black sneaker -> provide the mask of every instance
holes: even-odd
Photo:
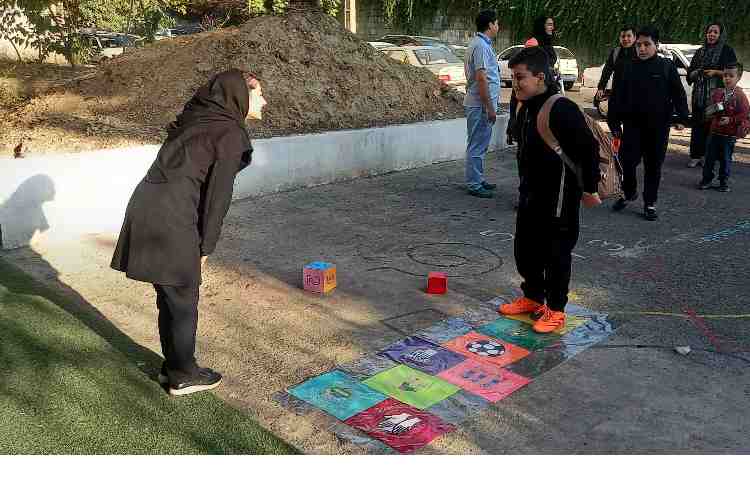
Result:
[[[644,213],[646,220],[653,221],[657,220],[658,218],[658,214],[656,210],[656,207],[652,206],[648,206],[644,208]]]
[[[174,384],[170,383],[169,388],[169,394],[175,396],[190,394],[215,388],[221,383],[222,375],[208,368],[199,368],[197,373],[190,377],[182,379],[179,383]]]
[[[486,190],[494,190],[498,187],[496,186],[498,185],[490,183],[486,182],[482,182],[482,188],[484,188]]]
[[[157,380],[159,384],[163,385],[167,385],[169,382],[166,366],[165,362],[163,362],[161,368],[161,369],[157,377]]]
[[[620,211],[626,208],[629,202],[623,197],[621,197],[613,204],[612,209],[615,211]]]
[[[475,189],[471,189],[471,187],[468,191],[469,195],[475,196],[481,198],[493,198],[493,193],[486,189],[482,187]]]
[[[721,183],[717,190],[720,192],[722,192],[726,193],[731,191],[730,187],[725,183]]]
[[[707,190],[711,188],[712,188],[712,183],[711,181],[705,182],[707,181],[701,181],[698,185],[698,189],[703,190]]]

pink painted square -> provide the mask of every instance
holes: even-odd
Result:
[[[440,435],[455,430],[454,426],[445,422],[433,414],[415,408],[394,399],[389,398],[348,419],[344,423],[358,429],[379,440],[401,453],[410,453],[424,446]]]
[[[442,372],[437,376],[447,381],[487,400],[494,403],[508,396],[517,390],[528,384],[532,380],[491,364],[483,363],[473,360],[467,360],[452,368]]]
[[[498,367],[503,367],[519,360],[529,355],[529,351],[516,345],[483,335],[476,332],[471,332],[463,336],[454,339],[442,345],[448,349],[480,362],[494,365]]]

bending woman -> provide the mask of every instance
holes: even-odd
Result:
[[[151,167],[132,195],[111,264],[112,268],[126,273],[128,278],[154,284],[157,300],[159,334],[164,361],[159,379],[161,383],[167,383],[170,395],[182,395],[214,388],[221,382],[221,375],[211,369],[199,367],[194,356],[195,352],[201,272],[207,258],[214,250],[231,201],[235,176],[251,162],[252,147],[244,124],[250,110],[251,97],[263,103],[259,82],[253,75],[239,70],[230,70],[219,74],[198,90],[175,121],[167,128],[168,136]]]

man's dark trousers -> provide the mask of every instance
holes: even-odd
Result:
[[[161,346],[170,380],[173,375],[190,375],[195,373],[198,368],[195,358],[196,334],[198,319],[199,285],[180,287],[160,285],[154,285],[157,294],[158,324]]]
[[[623,190],[626,199],[634,199],[637,194],[637,168],[643,158],[644,165],[644,183],[643,198],[645,206],[653,206],[657,203],[662,168],[668,145],[670,126],[666,123],[653,125],[643,122],[636,122],[626,119],[623,123],[623,130],[621,152],[621,158],[624,176],[623,183]]]
[[[580,199],[566,200],[564,216],[557,219],[548,212],[544,213],[531,205],[522,198],[518,210],[514,251],[518,272],[524,278],[521,287],[526,297],[541,303],[546,300],[549,308],[556,311],[563,311],[568,301],[567,295],[571,276],[572,252],[577,242],[579,234],[579,219]]]

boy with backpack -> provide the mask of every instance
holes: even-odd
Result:
[[[712,93],[712,105],[707,108],[706,116],[710,121],[710,135],[708,140],[702,180],[698,186],[702,191],[711,188],[714,177],[714,163],[719,162],[719,192],[730,192],[728,182],[733,152],[737,138],[742,138],[747,136],[750,123],[748,116],[750,112],[750,105],[747,98],[742,89],[736,87],[743,74],[743,67],[741,63],[727,66],[724,71],[723,76],[725,88],[716,88]]]
[[[565,309],[571,272],[572,252],[578,239],[579,229],[579,206],[582,201],[588,208],[602,203],[596,190],[600,179],[600,156],[599,145],[584,116],[575,103],[557,94],[547,55],[540,47],[522,49],[508,63],[513,72],[513,86],[516,96],[523,104],[517,115],[517,129],[520,193],[514,250],[518,272],[523,278],[522,288],[524,296],[500,307],[499,312],[506,315],[531,314],[535,321],[533,328],[538,333],[549,333],[563,328],[565,324]]]

